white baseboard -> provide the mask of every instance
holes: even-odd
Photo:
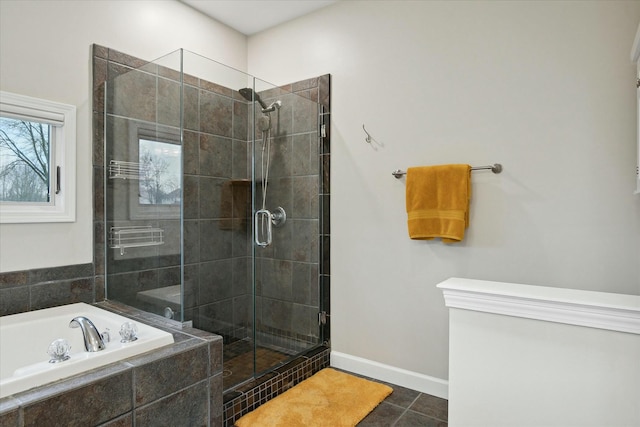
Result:
[[[330,362],[331,366],[382,381],[394,384],[445,399],[448,399],[448,381],[384,364],[339,352],[331,351],[330,358]]]

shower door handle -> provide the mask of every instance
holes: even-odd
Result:
[[[269,246],[272,242],[272,215],[270,211],[266,209],[261,209],[255,212],[254,219],[254,226],[255,240],[255,244],[261,247],[265,247]],[[265,234],[264,229],[266,223],[266,240],[262,241],[260,240],[261,236]],[[262,227],[259,226],[262,224]]]

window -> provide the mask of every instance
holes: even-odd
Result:
[[[76,108],[73,106],[0,91],[0,223],[67,222],[75,222],[75,132]]]

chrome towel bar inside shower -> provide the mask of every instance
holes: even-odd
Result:
[[[502,165],[498,163],[496,163],[496,164],[484,166],[471,167],[472,172],[473,171],[478,170],[491,170],[493,173],[498,174],[502,172]],[[392,175],[397,179],[401,178],[402,176],[406,175],[406,171],[405,171],[399,169],[392,171]]]

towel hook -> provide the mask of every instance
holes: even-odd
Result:
[[[366,131],[364,123],[362,126],[364,131],[365,132],[367,136],[365,140],[366,142],[370,144],[372,140],[372,138],[370,134]]]

